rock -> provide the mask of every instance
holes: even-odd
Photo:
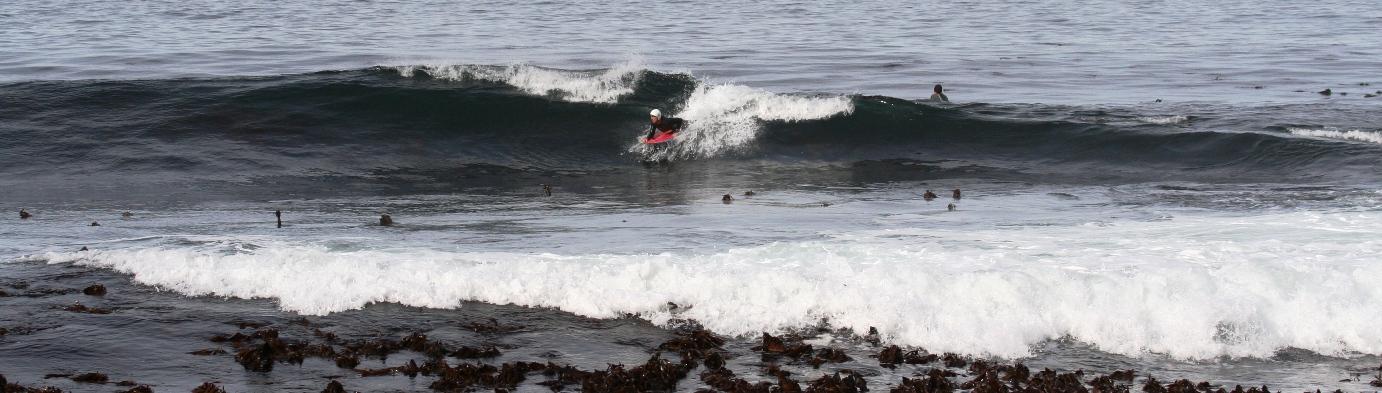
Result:
[[[140,385],[123,392],[126,393],[154,393],[153,389],[146,385]]]
[[[966,366],[967,362],[964,358],[956,354],[951,353],[947,353],[942,356],[942,359],[946,367],[951,368],[962,368]]]
[[[63,310],[71,312],[94,314],[110,314],[112,310],[97,308],[87,307],[83,305],[79,304],[74,304],[74,305],[63,308]]]
[[[321,393],[345,393],[346,391],[343,386],[340,382],[336,380],[331,380],[328,384],[326,388]]]
[[[893,345],[885,348],[879,353],[878,358],[880,364],[885,365],[897,364],[903,362],[903,352],[900,347]]]
[[[236,361],[241,364],[248,371],[266,372],[272,371],[274,363],[274,348],[267,342],[259,345],[247,347],[239,352],[235,357]]]
[[[88,383],[103,384],[107,382],[108,378],[105,374],[97,373],[85,373],[87,374],[82,374],[71,377],[71,380],[82,383]]]
[[[226,351],[220,348],[212,348],[208,349],[205,349],[189,352],[189,354],[194,355],[203,356],[220,355],[228,353]]]
[[[717,352],[711,352],[711,354],[705,358],[704,364],[707,369],[712,370],[717,370],[723,368],[725,364],[725,361],[721,355]]]
[[[193,390],[192,393],[227,393],[224,389],[210,382],[206,382]]]
[[[88,247],[84,246],[78,251],[89,251]]]
[[[379,220],[379,225],[384,226],[393,226],[394,222],[389,214],[382,214]]]
[[[99,284],[94,284],[90,286],[83,289],[83,294],[91,296],[103,296],[107,293],[107,289],[103,285]]]
[[[347,353],[339,355],[335,358],[335,362],[338,367],[351,369],[357,366],[360,362],[359,357],[351,353]]]

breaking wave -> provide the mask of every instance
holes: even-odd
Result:
[[[837,240],[780,243],[699,253],[561,255],[546,253],[432,251],[413,248],[345,250],[315,244],[231,239],[188,239],[177,246],[45,254],[32,259],[106,268],[133,275],[135,281],[187,294],[276,299],[283,309],[309,314],[333,313],[380,302],[453,309],[468,301],[555,308],[592,318],[615,318],[632,313],[657,323],[688,317],[719,333],[738,335],[815,326],[822,321],[862,333],[875,326],[892,342],[966,354],[1023,357],[1042,341],[1071,338],[1110,352],[1131,355],[1153,353],[1188,359],[1207,359],[1223,356],[1267,357],[1284,348],[1299,348],[1330,355],[1382,352],[1381,316],[1367,311],[1382,305],[1382,267],[1373,262],[1382,244],[1370,235],[1382,229],[1378,213],[1319,214],[1303,212],[1243,217],[1184,217],[1169,221],[1129,222],[1059,228],[897,230],[843,234]],[[1280,241],[1282,232],[1291,232],[1293,241]],[[668,302],[684,306],[671,311]]]

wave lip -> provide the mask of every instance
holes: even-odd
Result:
[[[1373,143],[1382,144],[1382,133],[1358,130],[1352,130],[1342,131],[1338,129],[1330,128],[1316,129],[1294,128],[1287,128],[1291,134],[1302,136],[1335,139],[1349,140]]]
[[[503,66],[461,65],[414,65],[393,67],[401,76],[412,77],[421,72],[436,78],[450,80],[479,80],[507,84],[532,95],[555,95],[568,102],[577,102],[611,104],[616,103],[621,97],[633,94],[644,72],[643,64],[637,60],[631,60],[622,64],[600,71],[574,71],[553,69],[524,64]]]

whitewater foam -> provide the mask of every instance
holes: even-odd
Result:
[[[757,138],[763,121],[779,121],[792,122],[824,119],[834,116],[851,114],[854,110],[853,102],[846,96],[811,96],[782,94],[740,85],[728,84],[701,84],[696,87],[682,108],[675,116],[687,120],[688,124],[671,148],[656,153],[657,158],[681,158],[712,157],[747,146]],[[631,152],[646,153],[646,146],[639,144],[631,148]]]
[[[1342,131],[1338,129],[1331,128],[1319,129],[1297,128],[1288,128],[1289,132],[1295,135],[1313,137],[1350,140],[1382,144],[1382,133],[1357,130]]]
[[[1138,117],[1137,120],[1145,123],[1162,125],[1181,124],[1189,121],[1189,117],[1184,115],[1172,115],[1168,116],[1148,116]]]
[[[1281,348],[1295,347],[1327,354],[1382,353],[1382,315],[1367,312],[1382,305],[1382,267],[1374,258],[1382,249],[1382,214],[1358,212],[1345,214],[1292,213],[1245,217],[1184,217],[1162,221],[968,230],[942,228],[846,233],[829,240],[771,244],[706,253],[557,255],[507,252],[462,252],[413,249],[342,250],[305,242],[277,242],[258,239],[206,242],[197,247],[173,246],[45,254],[36,259],[108,268],[134,275],[134,280],[187,294],[277,299],[283,309],[314,315],[359,308],[377,301],[450,309],[467,300],[555,308],[590,317],[613,318],[631,313],[661,324],[673,318],[693,318],[716,332],[739,335],[809,326],[823,320],[860,333],[876,326],[889,341],[941,351],[1009,357],[1026,357],[1037,342],[1069,337],[1121,355],[1156,353],[1190,359],[1236,356],[1268,357]],[[668,301],[687,307],[675,314],[665,308]]]
[[[564,101],[613,104],[621,97],[633,93],[645,70],[641,60],[635,58],[602,71],[574,71],[546,68],[525,64],[518,64],[506,66],[458,65],[413,65],[393,67],[401,76],[410,77],[420,71],[438,79],[459,80],[474,79],[508,84],[527,93],[537,95],[555,95]]]

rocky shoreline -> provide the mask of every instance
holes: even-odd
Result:
[[[129,282],[129,277],[97,269],[56,265],[33,265],[41,274],[22,281],[0,276],[0,347],[32,350],[28,357],[0,353],[0,392],[120,391],[133,393],[162,391],[216,392],[267,389],[278,391],[573,391],[598,392],[694,391],[713,392],[1129,392],[1276,392],[1267,386],[1243,386],[1158,377],[1133,369],[1093,371],[1036,369],[1027,365],[888,345],[875,330],[862,337],[824,327],[782,334],[763,333],[756,339],[725,337],[703,329],[693,321],[676,321],[671,328],[656,327],[638,318],[597,320],[546,309],[475,304],[448,311],[375,304],[363,310],[324,316],[302,316],[277,310],[271,301],[184,296]],[[1382,384],[1382,380],[1368,375],[1341,382]]]

